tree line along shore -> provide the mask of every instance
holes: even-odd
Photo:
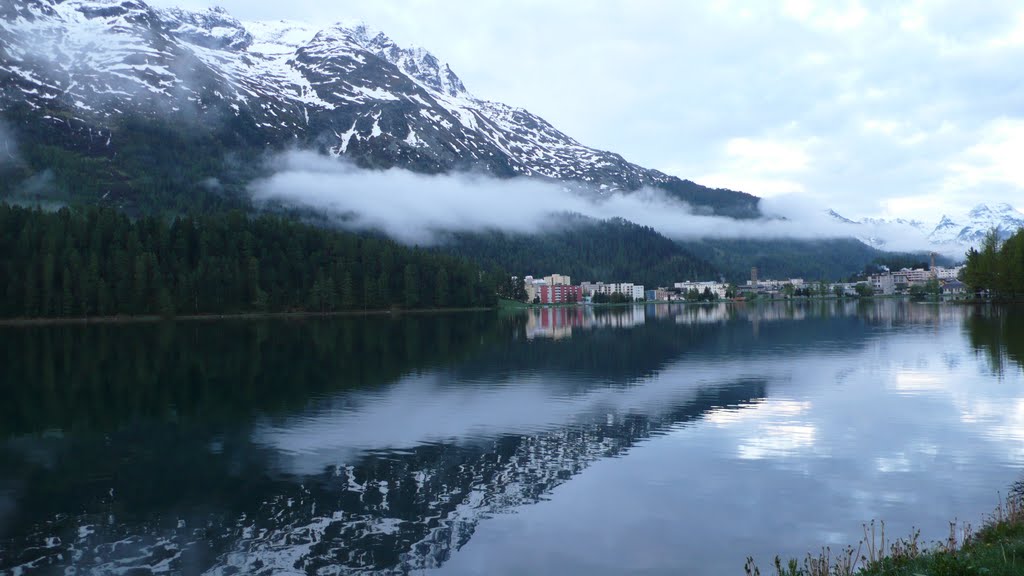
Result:
[[[188,316],[258,313],[324,313],[367,310],[494,307],[499,296],[511,290],[510,275],[498,268],[484,269],[466,259],[399,244],[389,239],[315,226],[268,214],[251,218],[238,211],[166,219],[149,216],[133,220],[111,208],[47,211],[0,204],[0,292],[0,318],[66,318],[130,316]]]

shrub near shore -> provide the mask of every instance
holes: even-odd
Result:
[[[801,562],[794,558],[785,563],[777,556],[774,561],[772,574],[782,576],[1024,576],[1024,483],[1018,483],[1010,494],[986,521],[980,530],[974,531],[969,523],[951,522],[949,535],[946,540],[926,546],[919,543],[919,531],[894,541],[886,540],[884,523],[872,523],[864,525],[864,536],[856,547],[847,547],[837,553],[826,547],[818,555],[808,554]],[[749,556],[744,568],[746,576],[760,576],[760,569]]]

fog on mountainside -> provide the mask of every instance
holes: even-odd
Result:
[[[670,238],[681,240],[728,238],[817,239],[855,237],[869,229],[873,233],[892,227],[882,223],[873,225],[837,222],[821,209],[810,207],[799,198],[787,197],[764,199],[761,206],[767,217],[756,219],[738,219],[697,213],[692,207],[658,189],[647,188],[628,194],[592,195],[552,182],[530,179],[498,179],[478,174],[421,175],[403,169],[363,170],[350,163],[310,152],[294,151],[277,156],[270,164],[275,174],[252,184],[253,199],[264,205],[273,202],[312,209],[330,216],[343,225],[355,229],[379,230],[410,244],[434,244],[444,232],[495,231],[530,234],[556,230],[567,225],[566,213],[601,220],[620,218],[652,228]],[[927,245],[909,235],[891,238],[886,247],[893,250],[925,250]]]

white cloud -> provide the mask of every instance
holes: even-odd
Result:
[[[790,142],[765,139],[733,138],[726,143],[725,152],[733,160],[749,170],[765,173],[783,173],[804,172],[807,168],[810,160],[807,151],[811,142]]]
[[[771,197],[783,194],[802,193],[808,191],[798,178],[810,169],[812,161],[809,151],[814,144],[813,140],[798,141],[761,138],[736,137],[728,140],[724,145],[715,165],[716,170],[696,177],[696,181],[707,186],[745,191],[763,197]]]
[[[947,180],[947,186],[954,191],[961,188],[970,188],[988,184],[1008,184],[1017,188],[1024,188],[1024,120],[1015,118],[999,118],[986,125],[979,133],[979,141],[965,150],[961,156],[949,165],[950,174]]]
[[[1016,48],[1024,45],[1024,14],[1017,14],[1013,28],[1004,34],[990,38],[987,42],[987,47],[994,49]]]
[[[923,195],[892,197],[886,199],[882,202],[885,217],[890,218],[900,217],[899,215],[908,213],[919,212],[921,207],[935,202],[935,194],[925,194]]]
[[[918,127],[909,122],[896,120],[871,118],[862,121],[862,130],[866,133],[880,135],[888,138],[893,142],[905,147],[918,145],[926,141],[929,137],[941,135],[951,127],[947,122],[932,132]]]
[[[787,0],[783,3],[782,10],[783,14],[798,21],[807,26],[827,30],[833,32],[842,32],[854,30],[862,25],[868,16],[868,12],[859,1],[854,0],[841,3],[837,1],[819,2],[812,0]]]
[[[890,120],[869,119],[864,121],[863,124],[864,130],[871,132],[877,132],[889,136],[893,135],[905,125],[901,122]]]
[[[695,180],[701,184],[709,187],[743,191],[764,198],[768,198],[786,194],[801,193],[805,192],[804,186],[798,181],[780,178],[766,178],[755,175],[746,175],[733,172],[717,172],[699,176]]]

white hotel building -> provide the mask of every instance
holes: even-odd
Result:
[[[596,283],[584,282],[580,285],[584,296],[592,296],[598,294],[603,294],[610,295],[614,293],[619,293],[636,300],[641,300],[645,299],[645,286],[631,283],[610,283],[598,282]]]
[[[702,294],[706,287],[711,293],[716,295],[716,298],[725,299],[727,290],[727,284],[716,282],[675,282],[673,288],[686,292],[692,289]]]

